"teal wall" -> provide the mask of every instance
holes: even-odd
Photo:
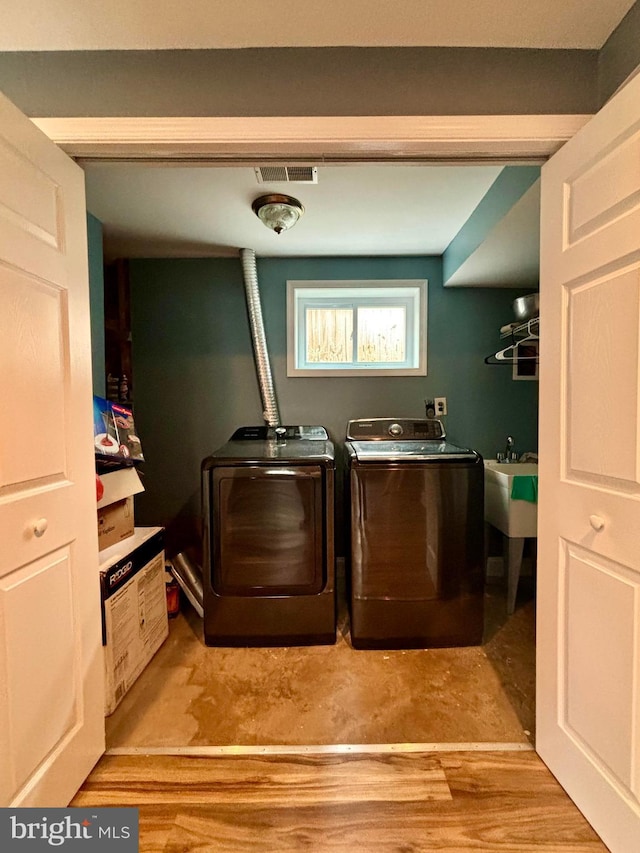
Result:
[[[501,346],[498,329],[512,318],[511,303],[523,290],[443,288],[441,257],[400,257],[396,258],[318,258],[257,260],[264,318],[282,421],[288,423],[324,424],[335,442],[342,443],[349,418],[384,416],[423,417],[425,397],[447,396],[449,413],[445,420],[449,439],[492,457],[503,448],[507,433],[514,435],[518,451],[537,450],[537,382],[513,382],[510,367],[485,365],[483,358]],[[226,440],[237,426],[263,422],[248,326],[240,261],[235,259],[189,259],[185,260],[131,260],[133,357],[136,393],[136,423],[143,443],[146,492],[137,503],[137,523],[166,525],[170,551],[196,542],[200,499],[199,468],[201,460]],[[286,373],[286,280],[424,278],[429,280],[428,377],[385,377],[287,378]]]
[[[103,235],[101,222],[92,215],[87,212],[87,230],[89,273],[90,303],[93,393],[105,397],[105,341],[104,318],[104,281],[103,258]]]
[[[517,166],[504,167],[468,219],[443,253],[443,279],[445,284],[479,247],[495,227],[540,176],[540,166]]]

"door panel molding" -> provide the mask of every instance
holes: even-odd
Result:
[[[635,572],[575,543],[563,541],[559,582],[562,587],[559,634],[563,652],[560,664],[558,720],[563,728],[600,769],[628,794],[637,793],[634,750],[628,751],[625,744],[638,742],[638,721],[633,711],[636,704],[640,659],[633,640],[640,628],[640,576]],[[584,694],[590,691],[593,698],[590,703],[583,702]],[[591,594],[595,585],[601,594],[594,600]],[[625,656],[620,655],[620,648],[627,650]]]
[[[616,223],[620,218],[637,209],[640,204],[640,129],[639,121],[614,140],[604,155],[580,168],[566,183],[565,198],[565,221],[566,225],[565,250],[597,231]],[[617,179],[621,172],[632,177],[622,182]]]
[[[640,339],[640,263],[583,281],[577,286],[565,285],[567,297],[563,314],[564,337],[566,344],[564,415],[563,448],[567,466],[565,477],[576,482],[594,480],[612,490],[640,492],[638,473],[640,466],[640,428],[638,411]],[[620,375],[625,377],[625,393],[620,393]]]
[[[56,750],[77,727],[83,713],[78,704],[78,686],[81,681],[81,668],[73,646],[66,647],[64,660],[58,655],[51,657],[47,652],[53,637],[72,633],[77,616],[72,587],[70,546],[66,546],[3,578],[0,584],[0,606],[2,621],[8,636],[20,641],[5,649],[6,659],[7,688],[12,697],[11,713],[8,722],[11,741],[10,757],[15,784],[20,789],[33,774],[45,756]],[[40,709],[47,709],[46,715],[42,716]]]

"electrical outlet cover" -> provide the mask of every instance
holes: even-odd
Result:
[[[447,401],[446,397],[436,397],[434,401],[436,414],[437,417],[447,415]]]

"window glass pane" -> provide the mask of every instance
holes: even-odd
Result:
[[[359,307],[357,314],[357,362],[380,363],[404,362],[406,357],[406,310],[404,306],[386,306],[382,307]]]
[[[373,376],[390,375],[397,376],[426,375],[427,282],[422,280],[387,279],[373,280],[287,281],[287,376]]]
[[[352,362],[353,311],[351,308],[346,309],[324,308],[308,309],[306,311],[306,362],[311,363],[347,363]]]

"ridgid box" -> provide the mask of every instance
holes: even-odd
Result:
[[[112,713],[169,634],[164,572],[163,527],[149,528],[136,528],[130,538],[103,551],[100,556],[100,579],[102,599],[102,622],[106,685],[105,716]]]

